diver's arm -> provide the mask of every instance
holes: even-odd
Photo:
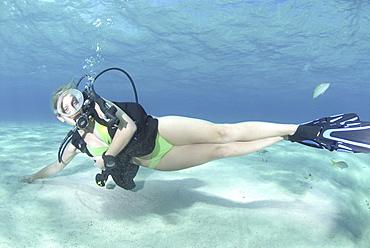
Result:
[[[121,109],[110,101],[104,100],[106,101],[117,108],[116,116],[120,121],[119,126],[118,124],[117,130],[109,147],[105,154],[107,155],[116,156],[118,155],[120,151],[122,151],[129,142],[135,133],[137,129],[137,127],[133,120]],[[100,117],[101,113],[104,117],[104,115],[102,112],[99,107],[97,107],[97,111]]]
[[[26,176],[21,180],[25,182],[31,183],[35,180],[52,176],[60,172],[77,154],[77,149],[70,143],[69,143],[66,148],[63,155],[63,160],[60,164],[58,161],[53,162],[34,174]]]

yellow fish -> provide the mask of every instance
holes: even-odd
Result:
[[[322,84],[318,84],[314,90],[313,95],[312,94],[313,99],[314,99],[321,95],[325,93],[325,91],[329,88],[330,84],[331,83],[320,83]]]
[[[330,160],[332,161],[332,165],[331,166],[337,165],[337,166],[341,168],[341,169],[349,167],[348,166],[348,165],[346,162],[342,161],[334,162],[336,161]]]

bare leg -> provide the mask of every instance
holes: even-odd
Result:
[[[175,146],[167,153],[166,153],[162,159],[157,165],[155,169],[158,170],[169,171],[185,169],[191,167],[206,163],[213,160],[230,157],[240,156],[252,153],[271,145],[282,140],[282,137],[274,137],[254,141],[244,142],[234,142],[223,144],[195,144],[180,146]]]
[[[175,145],[182,145],[206,143],[224,143],[240,141],[250,141],[280,136],[281,137],[294,134],[298,126],[299,125],[285,124],[279,124],[263,122],[245,122],[233,124],[217,124],[202,120],[184,117],[175,116],[159,117],[159,132],[166,140]]]

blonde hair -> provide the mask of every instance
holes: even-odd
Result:
[[[57,105],[59,97],[67,90],[71,89],[75,89],[76,87],[76,83],[74,82],[74,78],[72,78],[72,80],[66,85],[59,87],[51,96],[50,101],[52,110],[55,115],[59,115],[57,111]]]

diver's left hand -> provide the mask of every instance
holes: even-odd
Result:
[[[91,158],[94,162],[94,166],[95,166],[102,170],[105,170],[104,162],[102,156],[96,156]]]

